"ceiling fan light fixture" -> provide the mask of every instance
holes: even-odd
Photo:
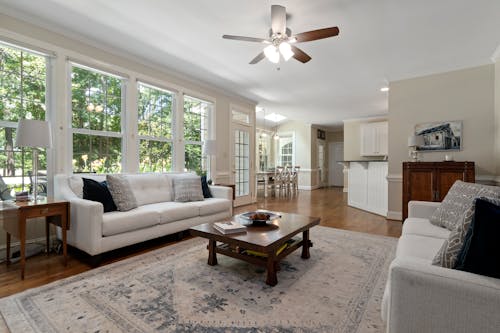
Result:
[[[279,61],[280,56],[277,48],[273,45],[270,45],[265,48],[264,49],[264,53],[267,59],[270,61],[274,63],[278,63]]]
[[[287,61],[292,57],[294,56],[294,53],[291,48],[290,44],[286,42],[282,42],[279,46],[279,50],[285,61]]]

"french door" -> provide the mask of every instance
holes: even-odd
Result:
[[[253,169],[250,152],[254,149],[251,137],[251,127],[240,124],[233,123],[232,128],[232,135],[233,141],[232,145],[233,167],[232,173],[235,186],[235,206],[239,206],[251,203],[252,201],[253,182],[251,181],[251,177],[253,174]]]

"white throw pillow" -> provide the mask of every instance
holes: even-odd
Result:
[[[78,198],[83,198],[83,181],[82,177],[74,175],[68,178],[68,183],[70,188]]]
[[[128,211],[138,207],[138,204],[126,175],[116,174],[118,175],[107,175],[106,179],[108,186],[109,191],[119,211]]]
[[[193,175],[186,175],[182,176],[173,178],[174,192],[174,201],[179,202],[200,201],[204,200],[201,184],[201,177]]]

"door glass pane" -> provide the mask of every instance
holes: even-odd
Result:
[[[249,195],[249,132],[239,130],[235,130],[234,135],[234,156],[235,174],[236,196],[242,196]]]

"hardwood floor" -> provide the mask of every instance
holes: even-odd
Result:
[[[321,217],[321,225],[331,227],[394,237],[400,237],[402,225],[400,221],[391,221],[379,216],[356,209],[347,206],[347,197],[341,188],[328,188],[312,191],[300,191],[298,195],[290,198],[261,198],[254,204],[235,208],[235,214],[250,210],[259,209],[266,209]],[[67,267],[64,267],[61,255],[39,255],[27,259],[26,265],[25,280],[21,280],[19,264],[12,264],[8,266],[4,263],[0,265],[0,297],[4,297],[27,289],[39,286],[92,269],[90,265],[80,260],[70,252]],[[129,248],[124,250],[116,251],[103,259],[102,265],[121,260],[176,243],[175,237],[168,237]]]

